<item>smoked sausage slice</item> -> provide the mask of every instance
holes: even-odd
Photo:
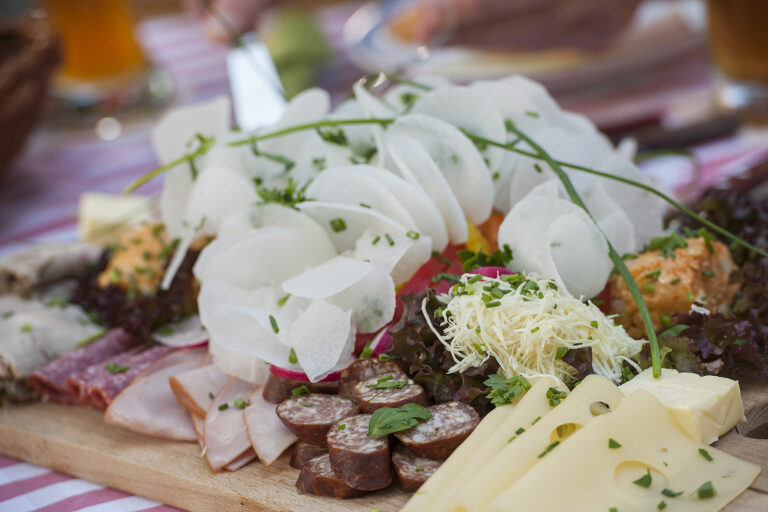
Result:
[[[331,466],[328,453],[316,457],[307,462],[301,470],[296,485],[299,491],[306,493],[322,496],[346,499],[356,497],[364,494],[364,491],[353,488],[347,485],[334,471]]]
[[[295,445],[294,450],[290,459],[290,466],[296,469],[302,469],[311,459],[327,453],[328,451],[327,447],[319,446],[299,441]]]
[[[353,391],[356,385],[361,381],[380,376],[391,374],[398,379],[406,377],[405,373],[394,362],[388,361],[381,361],[369,358],[356,360],[341,372],[339,383],[339,395],[351,399],[353,398]]]
[[[414,492],[438,469],[442,462],[415,455],[403,445],[398,445],[395,449],[392,456],[392,461],[397,478],[401,489],[407,492]]]
[[[340,384],[336,381],[320,382],[314,383],[297,380],[287,379],[270,373],[267,381],[263,388],[262,395],[265,401],[277,404],[291,397],[293,390],[302,386],[306,386],[312,393],[337,394]]]
[[[301,441],[320,446],[326,446],[326,434],[331,426],[343,419],[359,412],[358,406],[352,401],[333,395],[311,393],[307,395],[300,395],[283,401],[276,409],[277,414],[283,422],[297,437]]]
[[[388,437],[372,438],[367,434],[371,415],[357,415],[345,419],[330,428],[327,437],[331,466],[345,483],[353,488],[370,491],[381,489],[389,485],[392,480],[392,475],[389,444]]]
[[[427,408],[433,414],[431,418],[409,429],[394,434],[400,441],[416,455],[438,460],[447,458],[471,433],[480,421],[478,413],[469,405],[459,402],[447,402]]]
[[[364,413],[372,413],[376,410],[385,407],[398,408],[408,403],[415,403],[420,405],[427,406],[428,402],[424,389],[403,375],[389,374],[360,381],[353,390],[353,398]]]

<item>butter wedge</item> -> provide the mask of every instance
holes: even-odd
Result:
[[[714,376],[702,376],[692,373],[680,373],[672,369],[662,369],[662,376],[658,379],[653,378],[651,369],[647,369],[628,382],[620,386],[623,393],[629,395],[637,390],[642,389],[651,393],[662,403],[685,433],[698,442],[711,444],[741,421],[746,421],[738,382],[731,379]]]

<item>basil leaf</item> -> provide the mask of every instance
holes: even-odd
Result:
[[[372,415],[369,424],[368,435],[375,438],[408,429],[418,424],[418,420],[425,420],[430,419],[432,415],[429,410],[422,406],[414,403],[408,403],[397,409],[386,407],[376,410]]]

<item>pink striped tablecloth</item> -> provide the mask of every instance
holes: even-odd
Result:
[[[33,137],[23,156],[14,166],[13,175],[0,186],[0,252],[7,252],[32,242],[76,239],[77,198],[87,190],[117,193],[130,181],[157,165],[148,135],[153,118],[125,124],[121,136],[113,141],[99,140],[92,131],[63,131],[45,127]],[[0,512],[45,511],[55,512],[84,511],[171,511],[177,509],[6,457],[0,456]],[[141,39],[151,59],[172,73],[178,88],[176,104],[185,104],[205,100],[229,91],[225,62],[226,48],[212,44],[205,39],[200,23],[187,15],[147,21],[140,27]],[[693,148],[701,164],[700,175],[694,175],[690,162],[679,158],[660,159],[644,168],[667,188],[681,190],[694,178],[702,186],[709,186],[730,175],[737,174],[768,153],[768,135],[751,132]],[[659,84],[598,100],[584,101],[567,105],[597,119],[607,116],[614,121],[624,108],[625,115],[634,115],[640,110],[663,108],[658,95],[669,102],[707,86],[688,82],[673,90],[659,91]],[[336,60],[320,74],[320,85],[330,89],[339,96],[359,74],[349,63],[339,35],[351,7],[343,6],[323,10],[319,17],[337,54]],[[156,180],[141,190],[146,194],[157,194],[162,183]]]

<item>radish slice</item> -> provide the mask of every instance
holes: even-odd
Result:
[[[376,142],[374,138],[373,131],[374,126],[368,125],[345,125],[339,127],[344,133],[353,152],[359,155],[364,155],[376,149]],[[365,116],[364,111],[354,99],[347,99],[339,104],[330,114],[328,117],[333,120],[346,119],[357,119]]]
[[[198,295],[198,309],[201,322],[203,326],[209,325],[210,318],[210,314],[220,306],[229,303],[243,303],[247,298],[250,293],[247,289],[218,280],[214,279],[206,279],[201,285],[200,291]]]
[[[268,227],[256,229],[228,237],[219,238],[204,248],[194,268],[195,276],[203,282],[213,279],[244,288],[251,289],[276,283],[295,275],[305,269],[333,257],[336,253],[329,248],[315,245],[309,250],[301,250],[307,242],[306,233],[302,229],[283,227]]]
[[[514,272],[504,267],[492,266],[485,267],[480,267],[472,271],[473,274],[478,274],[487,277],[495,279],[502,275],[514,274]]]
[[[445,86],[425,93],[415,104],[410,112],[414,114],[421,114],[444,120],[463,131],[468,132],[498,142],[506,142],[507,133],[505,127],[504,120],[496,107],[487,100],[467,87],[457,86]],[[506,154],[506,150],[491,145],[481,150],[481,154],[486,158],[491,172],[495,172],[499,170]]]
[[[603,186],[603,182],[596,181],[591,189],[580,192],[581,196],[591,215],[596,221],[601,230],[619,254],[635,253],[637,249],[634,226],[624,210],[619,207],[612,197],[607,194]]]
[[[538,130],[548,125],[560,122],[562,118],[562,112],[555,102],[550,100],[549,94],[545,91],[538,102],[526,91],[525,87],[513,86],[502,80],[494,81],[478,81],[470,84],[468,88],[495,106],[504,120],[511,120],[516,127],[527,133]],[[544,96],[548,100],[541,100]],[[514,136],[509,137],[514,140]]]
[[[282,287],[286,292],[299,297],[317,300],[324,300],[341,308],[351,310],[353,324],[363,333],[376,331],[392,319],[395,307],[395,293],[393,280],[384,269],[375,265],[343,256],[338,256],[284,282]]]
[[[425,89],[421,87],[415,87],[406,83],[396,83],[384,93],[384,99],[387,104],[395,108],[401,113],[407,112],[421,97],[429,92],[429,89]],[[452,82],[446,78],[438,75],[420,75],[413,78],[414,82],[429,88],[435,89],[446,86],[451,86]]]
[[[195,228],[198,233],[217,234],[222,221],[229,215],[232,210],[247,206],[259,199],[251,182],[239,173],[219,167],[207,167],[201,171],[191,190],[188,206],[184,215],[184,219],[188,226]]]
[[[309,382],[308,376],[303,372],[281,368],[276,365],[270,365],[270,373],[282,378],[290,380],[295,380],[303,382]],[[334,382],[339,380],[341,372],[339,371],[333,371],[326,377],[320,380],[320,382]]]
[[[263,387],[258,387],[248,398],[248,405],[244,411],[244,418],[249,439],[257,456],[261,462],[268,466],[275,462],[283,452],[297,440],[296,436],[285,426],[276,413],[277,405],[266,401],[262,395]]]
[[[467,219],[474,224],[480,224],[487,219],[491,212],[493,196],[493,187],[490,173],[478,150],[471,141],[454,126],[440,119],[418,114],[408,114],[399,117],[389,129],[389,133],[409,136],[417,140],[427,151],[445,177],[461,206]]]
[[[187,347],[196,345],[208,341],[208,334],[201,321],[199,315],[193,315],[177,323],[167,325],[153,333],[153,338],[162,344],[174,347]]]
[[[382,184],[397,197],[401,204],[406,208],[416,224],[418,232],[431,238],[433,250],[442,251],[448,243],[447,229],[440,213],[432,200],[421,187],[410,183],[394,173],[382,168],[365,165],[359,165],[354,167],[355,172],[368,176]]]
[[[181,166],[168,170],[165,176],[160,202],[160,215],[167,232],[171,238],[175,238],[180,237],[185,230],[184,225],[184,217],[190,193],[193,186],[193,182],[190,169],[185,166]]]
[[[354,205],[316,201],[308,201],[297,204],[296,208],[309,216],[322,226],[338,252],[353,249],[357,240],[367,231],[394,236],[406,235],[407,228],[394,220],[372,209]]]
[[[608,248],[605,238],[593,221],[583,210],[569,201],[559,198],[557,183],[550,181],[533,189],[528,196],[516,204],[500,226],[498,239],[500,244],[508,244],[515,253],[515,258],[510,265],[513,270],[536,273],[555,280],[556,284],[575,296],[593,297],[603,289],[613,266],[608,255]]]
[[[398,112],[378,98],[374,96],[358,83],[353,86],[354,96],[365,115],[370,118],[393,118]],[[371,125],[371,129],[376,145],[377,153],[375,162],[371,162],[379,165],[383,165],[385,156],[384,147],[384,132],[383,127],[376,125]]]
[[[421,188],[431,198],[441,214],[446,225],[450,241],[455,244],[466,243],[468,236],[468,230],[465,216],[457,199],[443,175],[422,145],[411,137],[389,133],[387,137],[387,149],[398,169],[405,179],[412,184]]]
[[[377,180],[365,174],[357,172],[357,166],[328,169],[316,177],[306,190],[307,198],[326,202],[368,207],[390,218],[408,229],[415,229],[417,226],[407,210],[394,194]]]
[[[352,312],[323,301],[313,301],[307,309],[291,326],[290,339],[299,363],[311,382],[316,382],[328,376],[331,371],[340,366],[346,367],[352,362],[355,337],[355,330],[352,324]]]
[[[563,112],[544,86],[528,78],[521,75],[515,75],[498,80],[507,91],[515,91],[525,96],[534,108],[536,112],[553,122],[557,121]]]
[[[249,450],[251,446],[246,427],[243,411],[233,405],[234,400],[239,398],[243,400],[251,396],[254,390],[254,385],[237,379],[231,379],[218,393],[206,415],[204,433],[205,457],[212,471],[217,472]],[[221,406],[227,404],[226,408]]]
[[[392,244],[386,239],[368,234],[360,238],[353,253],[354,258],[372,263],[381,267],[391,275],[395,285],[400,285],[409,280],[430,257],[432,252],[432,246],[431,239],[426,236],[421,236],[416,240],[406,237],[390,237]]]
[[[393,347],[393,340],[388,331],[393,327],[390,323],[382,329],[371,341],[369,347],[371,350],[371,357],[377,357],[381,354],[389,352]]]

